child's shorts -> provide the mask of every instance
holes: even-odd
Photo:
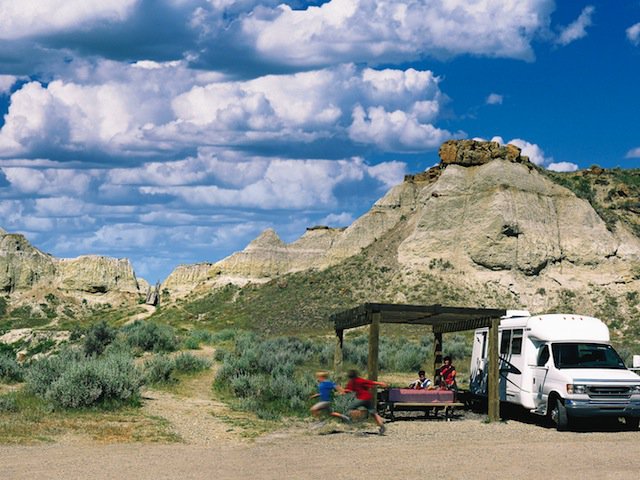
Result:
[[[331,406],[331,402],[329,401],[320,401],[313,405],[312,409],[317,411],[322,410],[329,410]]]

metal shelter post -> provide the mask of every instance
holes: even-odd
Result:
[[[489,352],[488,359],[489,363],[488,368],[488,418],[490,422],[498,421],[500,417],[499,381],[499,360],[498,331],[500,320],[499,318],[492,318],[489,330]]]

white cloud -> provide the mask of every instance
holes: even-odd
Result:
[[[3,170],[7,179],[15,191],[22,194],[54,195],[59,194],[71,194],[80,195],[87,192],[94,175],[85,171],[81,171],[70,169],[38,169],[22,167],[4,167]]]
[[[486,104],[491,105],[501,105],[503,102],[503,95],[501,95],[496,93],[493,93],[489,94],[486,100]]]
[[[439,90],[439,79],[431,71],[358,68],[350,64],[326,69],[286,75],[269,75],[246,81],[227,81],[192,73],[180,62],[152,63],[125,67],[109,62],[101,62],[97,65],[80,64],[71,72],[75,80],[54,80],[45,86],[38,82],[27,83],[11,96],[9,109],[0,133],[0,155],[8,158],[63,151],[88,157],[91,151],[127,158],[160,155],[165,157],[195,145],[244,145],[259,142],[307,143],[318,139],[349,135],[361,143],[369,143],[394,150],[417,150],[434,147],[452,134],[433,126],[447,97]],[[366,117],[352,115],[358,104],[367,111]],[[373,138],[383,129],[385,139]]]
[[[6,94],[10,92],[11,87],[15,84],[18,79],[18,77],[11,75],[0,75],[0,95]]]
[[[85,202],[77,198],[66,197],[57,197],[37,198],[35,201],[35,215],[56,217],[79,216],[85,212]]]
[[[342,212],[338,214],[332,213],[323,218],[319,220],[319,224],[328,226],[333,227],[345,227],[351,225],[355,220],[352,214],[348,212]]]
[[[349,129],[349,137],[356,142],[373,144],[386,151],[418,151],[437,147],[444,141],[454,136],[450,132],[437,128],[430,124],[421,123],[417,115],[399,110],[388,112],[381,106],[371,107],[366,110],[358,104],[353,110],[352,116],[353,121]]]
[[[397,161],[390,161],[369,167],[368,172],[371,177],[380,181],[386,188],[390,188],[402,182],[406,173],[407,167],[406,163]]]
[[[262,158],[256,157],[242,163],[249,163],[235,170],[254,170],[262,174],[258,177],[253,174],[244,177],[246,183],[233,186],[211,181],[203,185],[152,185],[139,187],[140,192],[151,197],[159,195],[170,195],[186,205],[197,205],[203,207],[239,207],[265,209],[275,208],[286,209],[322,208],[335,205],[338,201],[334,194],[335,186],[353,182],[360,182],[368,178],[373,179],[388,187],[390,183],[401,180],[406,166],[400,162],[383,163],[372,167],[365,164],[361,158],[354,158],[346,160],[301,160]],[[224,161],[218,161],[221,167],[225,168]],[[259,166],[253,167],[254,162]]]
[[[549,170],[557,172],[572,172],[578,170],[578,166],[574,163],[568,162],[559,162],[555,163],[550,163],[546,168]]]
[[[564,46],[587,35],[586,28],[592,25],[592,16],[595,11],[595,7],[591,6],[587,6],[582,11],[578,18],[573,22],[564,28],[559,34],[557,39],[557,43]]]
[[[85,29],[90,25],[97,21],[116,22],[124,20],[140,0],[49,0],[45,1],[37,0],[0,0],[0,39],[13,39],[27,37],[66,30]]]
[[[640,158],[640,147],[638,147],[628,151],[625,157],[628,158]]]
[[[512,144],[520,148],[522,152],[522,155],[528,156],[531,162],[539,166],[543,166],[553,162],[553,157],[546,157],[544,151],[536,144],[531,143],[525,140],[519,139],[517,138],[505,143],[502,137],[497,136],[492,138],[491,141],[495,141],[503,145]]]
[[[417,0],[402,3],[390,0],[332,0],[319,7],[296,10],[283,4],[274,9],[256,9],[253,14],[242,19],[241,38],[251,41],[260,54],[276,62],[299,66],[324,65],[336,62],[391,61],[397,62],[427,55],[443,57],[467,54],[526,59],[532,58],[531,41],[535,35],[546,29],[555,3],[551,0],[521,0],[517,2],[501,0],[477,0],[472,3],[462,0]]]
[[[626,34],[628,39],[632,44],[637,45],[635,46],[640,45],[640,22],[633,25],[626,30]]]

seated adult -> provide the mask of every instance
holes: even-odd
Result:
[[[426,389],[430,387],[431,383],[430,379],[426,378],[425,371],[421,369],[418,373],[418,379],[414,380],[409,386],[409,388],[414,389]]]
[[[436,383],[440,388],[444,388],[454,390],[457,388],[456,377],[457,372],[451,361],[451,357],[447,356],[443,359],[443,364],[436,372]]]

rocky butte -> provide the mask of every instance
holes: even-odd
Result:
[[[243,250],[215,263],[179,267],[167,278],[162,287],[177,296],[196,290],[207,290],[228,284],[262,283],[292,272],[324,270],[377,245],[375,250],[392,259],[402,277],[402,283],[391,286],[398,291],[396,296],[372,292],[369,298],[401,301],[408,298],[402,291],[418,284],[419,274],[412,285],[412,274],[427,272],[439,275],[449,284],[469,292],[492,291],[511,299],[511,305],[542,311],[557,303],[559,298],[570,292],[585,313],[593,312],[594,293],[617,299],[640,289],[640,239],[627,223],[603,220],[590,203],[552,180],[549,175],[531,163],[516,146],[470,140],[445,142],[440,149],[440,164],[420,174],[408,176],[373,205],[370,211],[345,228],[311,227],[300,239],[288,244],[282,241],[272,229],[266,230]],[[488,293],[483,298],[473,297],[474,301],[492,304]]]

